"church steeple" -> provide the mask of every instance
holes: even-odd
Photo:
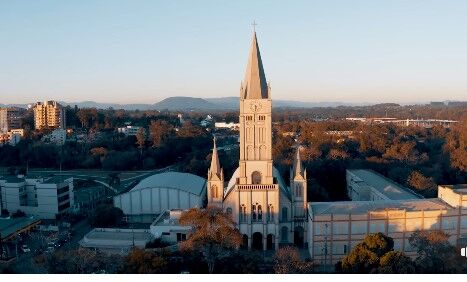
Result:
[[[217,174],[220,178],[221,170],[221,169],[217,151],[216,140],[214,137],[213,142],[213,147],[211,163],[210,169],[210,173],[212,173]]]
[[[241,93],[241,99],[266,99],[270,98],[268,85],[266,79],[263,66],[256,36],[255,30],[253,33],[253,37],[251,46],[244,80],[242,84]]]
[[[296,179],[297,177],[301,178],[306,179],[306,171],[303,170],[300,154],[300,147],[297,147],[296,154],[293,163],[293,178]]]
[[[211,164],[210,168],[208,172],[208,181],[207,185],[208,191],[207,190],[208,198],[208,203],[211,205],[215,205],[222,208],[223,195],[224,189],[224,178],[223,171],[220,165],[219,157],[217,151],[216,140],[214,137],[213,142],[213,148],[212,155]]]

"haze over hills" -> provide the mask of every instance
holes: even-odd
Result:
[[[106,109],[111,108],[129,110],[162,110],[179,111],[202,110],[207,111],[222,110],[237,110],[239,107],[239,98],[234,96],[230,97],[210,98],[201,98],[181,96],[173,96],[175,97],[170,97],[153,104],[142,104],[144,103],[132,104],[102,103],[93,101],[71,102],[66,102],[60,101],[61,105],[77,106],[80,108],[91,108]],[[273,108],[304,108],[327,107],[350,106],[368,106],[373,105],[368,103],[356,103],[334,102],[307,102],[288,100],[273,100]],[[18,107],[27,108],[29,104],[0,104],[0,107]]]
[[[193,110],[234,110],[239,108],[239,97],[201,98],[179,96],[166,98],[154,104],[129,104],[103,103],[91,101],[73,102],[66,102],[60,101],[61,105],[77,106],[80,108],[91,108],[106,109],[111,107],[115,109],[136,110],[178,110],[182,111]],[[286,100],[273,100],[273,108],[287,107],[294,108],[331,107],[364,105],[340,102],[306,102]],[[0,107],[13,106],[18,107],[27,108],[29,104],[0,104]]]

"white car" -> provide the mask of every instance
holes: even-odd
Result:
[[[26,245],[22,245],[21,247],[21,251],[24,253],[29,253],[31,251],[29,247]]]

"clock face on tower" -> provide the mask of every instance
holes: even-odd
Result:
[[[262,106],[260,102],[258,101],[253,101],[251,102],[250,103],[250,109],[255,112],[256,112],[260,110]]]

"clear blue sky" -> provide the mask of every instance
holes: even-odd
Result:
[[[395,0],[247,1],[125,1],[111,0],[47,1],[43,0],[15,1],[0,1],[0,103],[24,103],[47,99],[128,103],[153,103],[170,96],[220,97],[225,96],[237,96],[246,65],[253,20],[258,23],[257,32],[267,78],[271,82],[273,98],[309,101],[378,102],[393,102],[408,103],[435,100],[467,100],[467,0],[417,0],[403,1]]]

